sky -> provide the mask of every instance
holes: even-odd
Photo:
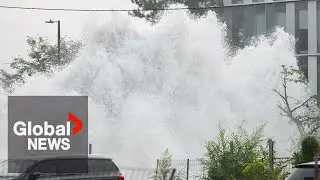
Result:
[[[1,53],[0,60],[0,67],[6,69],[13,58],[19,56],[26,57],[28,47],[26,43],[27,36],[46,36],[54,44],[57,40],[57,24],[45,24],[44,22],[50,19],[55,20],[61,20],[61,36],[65,36],[76,39],[80,38],[84,28],[88,22],[99,19],[102,19],[110,14],[110,12],[74,12],[52,11],[21,10],[0,8],[0,52]],[[0,5],[5,6],[41,7],[44,8],[67,8],[90,9],[129,9],[133,7],[130,0],[1,0]]]

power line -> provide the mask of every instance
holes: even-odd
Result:
[[[138,9],[83,9],[65,8],[51,8],[29,7],[11,6],[6,6],[0,5],[0,8],[10,9],[27,10],[31,10],[50,11],[69,11],[88,12],[129,12],[137,10]],[[189,7],[171,8],[161,8],[147,9],[143,9],[143,11],[168,11],[185,10],[200,9],[198,10],[205,9],[209,9],[220,8],[216,6],[208,6],[206,7]]]
[[[10,6],[0,5],[0,8],[7,9],[29,10],[50,11],[63,11],[84,12],[129,12],[138,10],[149,11],[167,11],[188,10],[204,10],[211,9],[232,7],[239,6],[246,6],[264,4],[283,4],[296,2],[300,2],[302,0],[280,0],[276,1],[270,2],[257,3],[239,4],[235,4],[219,6],[215,6],[195,7],[183,7],[169,8],[165,8],[135,9],[85,9],[65,8],[50,8],[32,7],[12,6]],[[307,1],[312,1],[310,0],[304,0]]]

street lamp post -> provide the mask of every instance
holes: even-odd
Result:
[[[50,19],[49,21],[45,21],[45,23],[57,23],[58,25],[58,40],[57,44],[58,48],[58,60],[60,63],[61,58],[60,53],[60,38],[61,40],[60,35],[60,20],[54,21],[53,21]]]

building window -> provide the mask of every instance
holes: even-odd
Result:
[[[308,79],[308,56],[299,56],[301,57],[297,57],[297,62],[298,66],[303,72],[304,76]]]
[[[320,56],[318,56],[317,59],[317,93],[319,96],[320,92]]]
[[[272,4],[267,4],[266,7],[266,22],[267,20],[266,27],[268,33],[273,32],[277,27],[284,28],[285,31],[286,29],[286,4],[284,3],[276,3]]]
[[[253,3],[259,3],[266,2],[264,0],[252,0]]]
[[[254,6],[250,5],[251,6],[245,6],[244,9],[244,36],[246,39],[247,40],[253,36],[255,35],[255,30],[254,26],[255,28],[254,21]],[[247,43],[246,41],[245,43]]]
[[[303,1],[301,2],[296,2],[295,7],[295,35],[297,40],[296,47],[296,53],[298,54],[302,54],[307,53],[308,49],[308,6],[307,1]]]
[[[244,43],[244,27],[245,29],[244,22],[244,7],[232,7],[232,39],[233,45],[235,45],[237,47],[243,47]]]
[[[317,30],[317,52],[320,53],[320,26],[319,28],[320,24],[320,1],[315,2],[317,3],[317,26],[316,24]],[[320,59],[318,59],[318,63],[319,61]]]
[[[243,0],[232,0],[232,4],[243,4]]]
[[[260,35],[266,32],[266,15],[265,4],[260,4],[262,5],[254,5],[254,23],[255,35]]]

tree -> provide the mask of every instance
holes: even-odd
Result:
[[[298,100],[288,94],[288,87],[291,83],[295,83],[303,86],[308,90],[308,81],[305,77],[304,73],[301,69],[297,68],[293,68],[292,66],[288,67],[282,65],[281,79],[282,87],[282,92],[275,89],[272,90],[281,98],[281,104],[277,106],[281,111],[281,115],[289,118],[291,122],[295,124],[302,138],[309,135],[315,134],[319,130],[320,126],[320,113],[318,103],[318,95],[312,95],[309,93],[307,94],[307,98],[302,100],[300,99]]]
[[[160,20],[163,13],[162,9],[168,8],[170,5],[177,4],[181,4],[191,9],[187,10],[189,11],[190,15],[196,18],[206,15],[208,11],[211,11],[215,9],[213,8],[203,8],[211,6],[209,7],[215,6],[219,7],[223,6],[223,0],[149,0],[131,0],[132,2],[138,6],[138,8],[129,14],[136,17],[143,18],[150,22],[155,23],[156,23]],[[219,14],[222,12],[218,8],[214,10]]]
[[[270,176],[271,172],[269,168],[267,163],[258,159],[257,159],[253,162],[246,165],[242,172],[243,172],[244,176],[244,180],[259,180],[264,179],[281,180],[285,180],[285,179],[288,175],[288,173],[281,170],[283,169],[279,167],[275,167],[274,169],[272,179]]]
[[[264,139],[263,134],[264,125],[261,125],[251,134],[245,131],[242,126],[238,127],[237,131],[232,132],[228,135],[226,132],[226,130],[220,127],[219,132],[216,139],[210,141],[206,143],[206,152],[205,157],[203,161],[203,165],[209,179],[229,180],[240,179],[257,180],[270,178],[270,172],[268,160],[268,150],[267,146],[264,146],[263,139]],[[282,170],[276,167],[273,175],[274,179],[278,179],[280,177]]]
[[[206,143],[206,152],[203,164],[209,178],[210,179],[219,179],[223,180],[226,179],[230,180],[235,179],[243,179],[244,177],[243,168],[247,165],[254,162],[258,159],[260,159],[264,162],[267,162],[267,150],[261,145],[262,141],[262,134],[264,126],[260,126],[253,134],[248,134],[240,125],[237,132],[233,132],[229,135],[226,134],[226,130],[220,127],[220,129],[217,138]]]
[[[155,180],[169,180],[170,177],[172,172],[172,154],[169,153],[168,149],[165,149],[167,150],[163,153],[162,153],[161,157],[158,162],[157,167],[155,170],[152,175],[152,179]],[[176,173],[173,179],[171,180],[182,180],[184,179],[182,173],[183,173],[181,170],[177,172]]]
[[[319,142],[315,136],[308,136],[304,138],[301,144],[301,148],[299,152],[294,153],[293,157],[294,159],[294,160],[293,164],[296,165],[312,161],[314,157],[319,155],[320,150],[320,146]]]
[[[28,37],[26,41],[30,48],[28,54],[29,60],[19,57],[14,58],[10,65],[10,66],[14,71],[13,73],[9,73],[3,69],[0,69],[0,85],[9,93],[13,91],[15,86],[25,84],[25,75],[32,76],[38,74],[42,74],[51,75],[55,70],[60,69],[64,67],[74,60],[78,55],[82,47],[81,42],[71,40],[67,40],[64,38],[61,39],[60,44],[60,50],[61,58],[59,62],[58,57],[58,51],[57,46],[49,43],[48,39],[41,37]]]

